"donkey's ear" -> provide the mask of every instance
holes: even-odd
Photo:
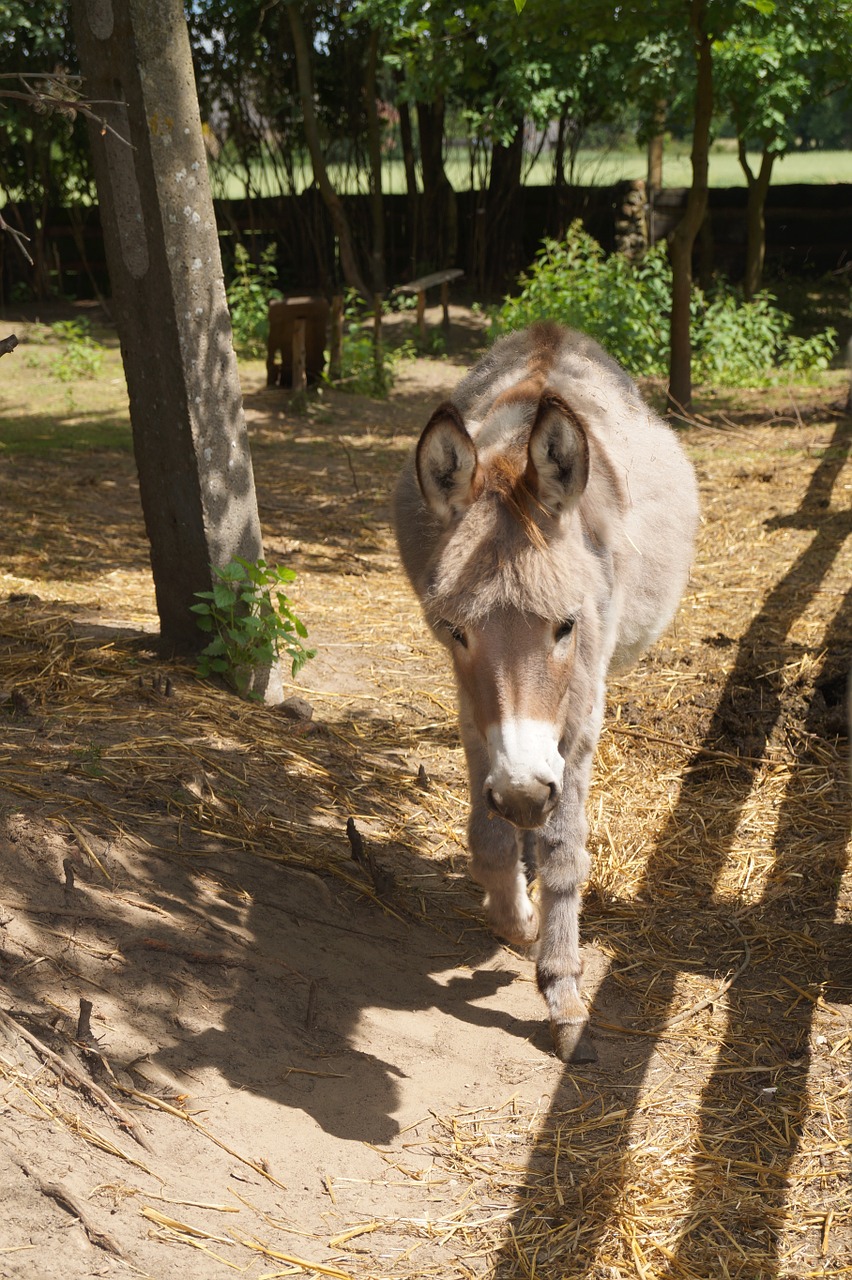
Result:
[[[589,449],[587,433],[578,417],[562,398],[554,392],[544,391],[529,440],[527,465],[525,478],[527,486],[550,512],[557,514],[570,509],[577,501],[586,487],[589,473]]]
[[[449,523],[466,509],[475,498],[478,462],[475,445],[465,427],[458,409],[450,402],[444,402],[433,414],[422,434],[416,450],[416,468],[419,485],[425,501],[432,511],[445,523]]]

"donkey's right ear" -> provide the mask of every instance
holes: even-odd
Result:
[[[462,514],[476,497],[478,486],[478,462],[476,448],[455,405],[446,401],[435,410],[422,434],[416,450],[416,467],[418,482],[425,502],[437,517],[447,524]]]

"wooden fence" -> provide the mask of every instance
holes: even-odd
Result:
[[[532,259],[544,236],[560,236],[572,220],[578,217],[608,251],[615,247],[616,227],[625,192],[625,185],[608,188],[524,188],[520,194],[510,236],[498,246],[490,245],[484,193],[458,193],[458,253],[454,264],[466,273],[456,295],[486,300],[510,289],[518,273]],[[275,244],[280,287],[286,291],[339,292],[341,285],[331,225],[318,193],[314,189],[299,196],[214,202],[227,274],[236,241],[243,240],[255,254],[269,244]],[[848,267],[852,258],[852,183],[827,186],[792,185],[771,187],[766,210],[768,274],[815,275]],[[52,210],[43,233],[46,261],[56,291],[72,298],[90,298],[109,291],[98,209],[90,207]],[[731,188],[710,191],[709,213],[697,251],[702,272],[717,271],[736,281],[743,272],[745,240],[745,189]],[[389,288],[403,283],[434,264],[411,261],[409,254],[411,208],[405,195],[385,197],[386,271]],[[33,273],[7,237],[0,237],[0,304],[10,307],[32,283]],[[662,191],[655,202],[654,221],[658,236],[665,235],[679,218],[687,194],[682,188]],[[370,213],[366,196],[344,197],[357,243],[369,243]],[[3,210],[9,220],[31,235],[34,229],[30,210]]]

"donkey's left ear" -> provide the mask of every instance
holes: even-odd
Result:
[[[475,498],[478,463],[476,448],[455,405],[447,401],[435,411],[421,436],[416,453],[416,468],[419,485],[427,505],[446,525],[462,514]]]
[[[558,514],[569,509],[576,503],[586,486],[589,474],[589,447],[587,433],[579,418],[556,392],[545,391],[542,396],[528,445],[528,457],[525,477],[527,486],[550,512]]]

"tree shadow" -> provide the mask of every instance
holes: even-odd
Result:
[[[834,924],[838,888],[845,861],[850,812],[847,798],[838,835],[803,864],[802,816],[808,802],[808,767],[821,727],[824,707],[811,706],[775,826],[773,866],[758,902],[720,889],[720,880],[747,801],[783,713],[783,669],[793,652],[786,636],[814,597],[852,529],[852,511],[826,511],[832,490],[850,450],[852,422],[838,421],[831,443],[815,469],[799,510],[774,522],[814,531],[812,540],[765,599],[740,642],[737,657],[703,740],[686,765],[677,807],[657,839],[635,899],[618,913],[642,930],[658,900],[689,902],[688,913],[665,919],[659,971],[653,985],[657,1026],[672,1017],[678,968],[718,975],[720,967],[745,965],[727,997],[727,1029],[719,1045],[715,1068],[703,1091],[693,1149],[688,1153],[691,1208],[671,1214],[682,1221],[677,1241],[654,1273],[672,1277],[736,1276],[751,1280],[771,1280],[780,1274],[779,1231],[785,1212],[784,1194],[807,1114],[808,1044],[817,991],[826,980],[849,1001],[849,929]],[[575,1207],[583,1222],[569,1246],[549,1247],[544,1233],[535,1236],[536,1275],[586,1276],[603,1238],[615,1220],[631,1169],[626,1155],[613,1161],[609,1183],[587,1205],[563,1182],[565,1213]],[[631,1011],[639,1036],[621,1036],[619,1051],[628,1070],[633,1100],[625,1100],[624,1140],[638,1119],[637,1105],[647,1084],[659,1038],[647,1031],[641,1010]],[[599,1038],[625,1004],[615,966],[594,995],[590,1020]],[[527,1205],[522,1201],[494,1270],[501,1280],[516,1276]],[[838,647],[848,645],[852,596],[847,594],[822,643],[830,664]],[[569,1066],[542,1133],[544,1154],[571,1092],[574,1070]],[[583,1162],[570,1168],[570,1123],[564,1124],[562,1176],[583,1180]],[[748,726],[748,751],[738,757],[731,726]],[[685,939],[703,955],[694,963],[683,959]],[[533,1244],[524,1265],[532,1265]]]

